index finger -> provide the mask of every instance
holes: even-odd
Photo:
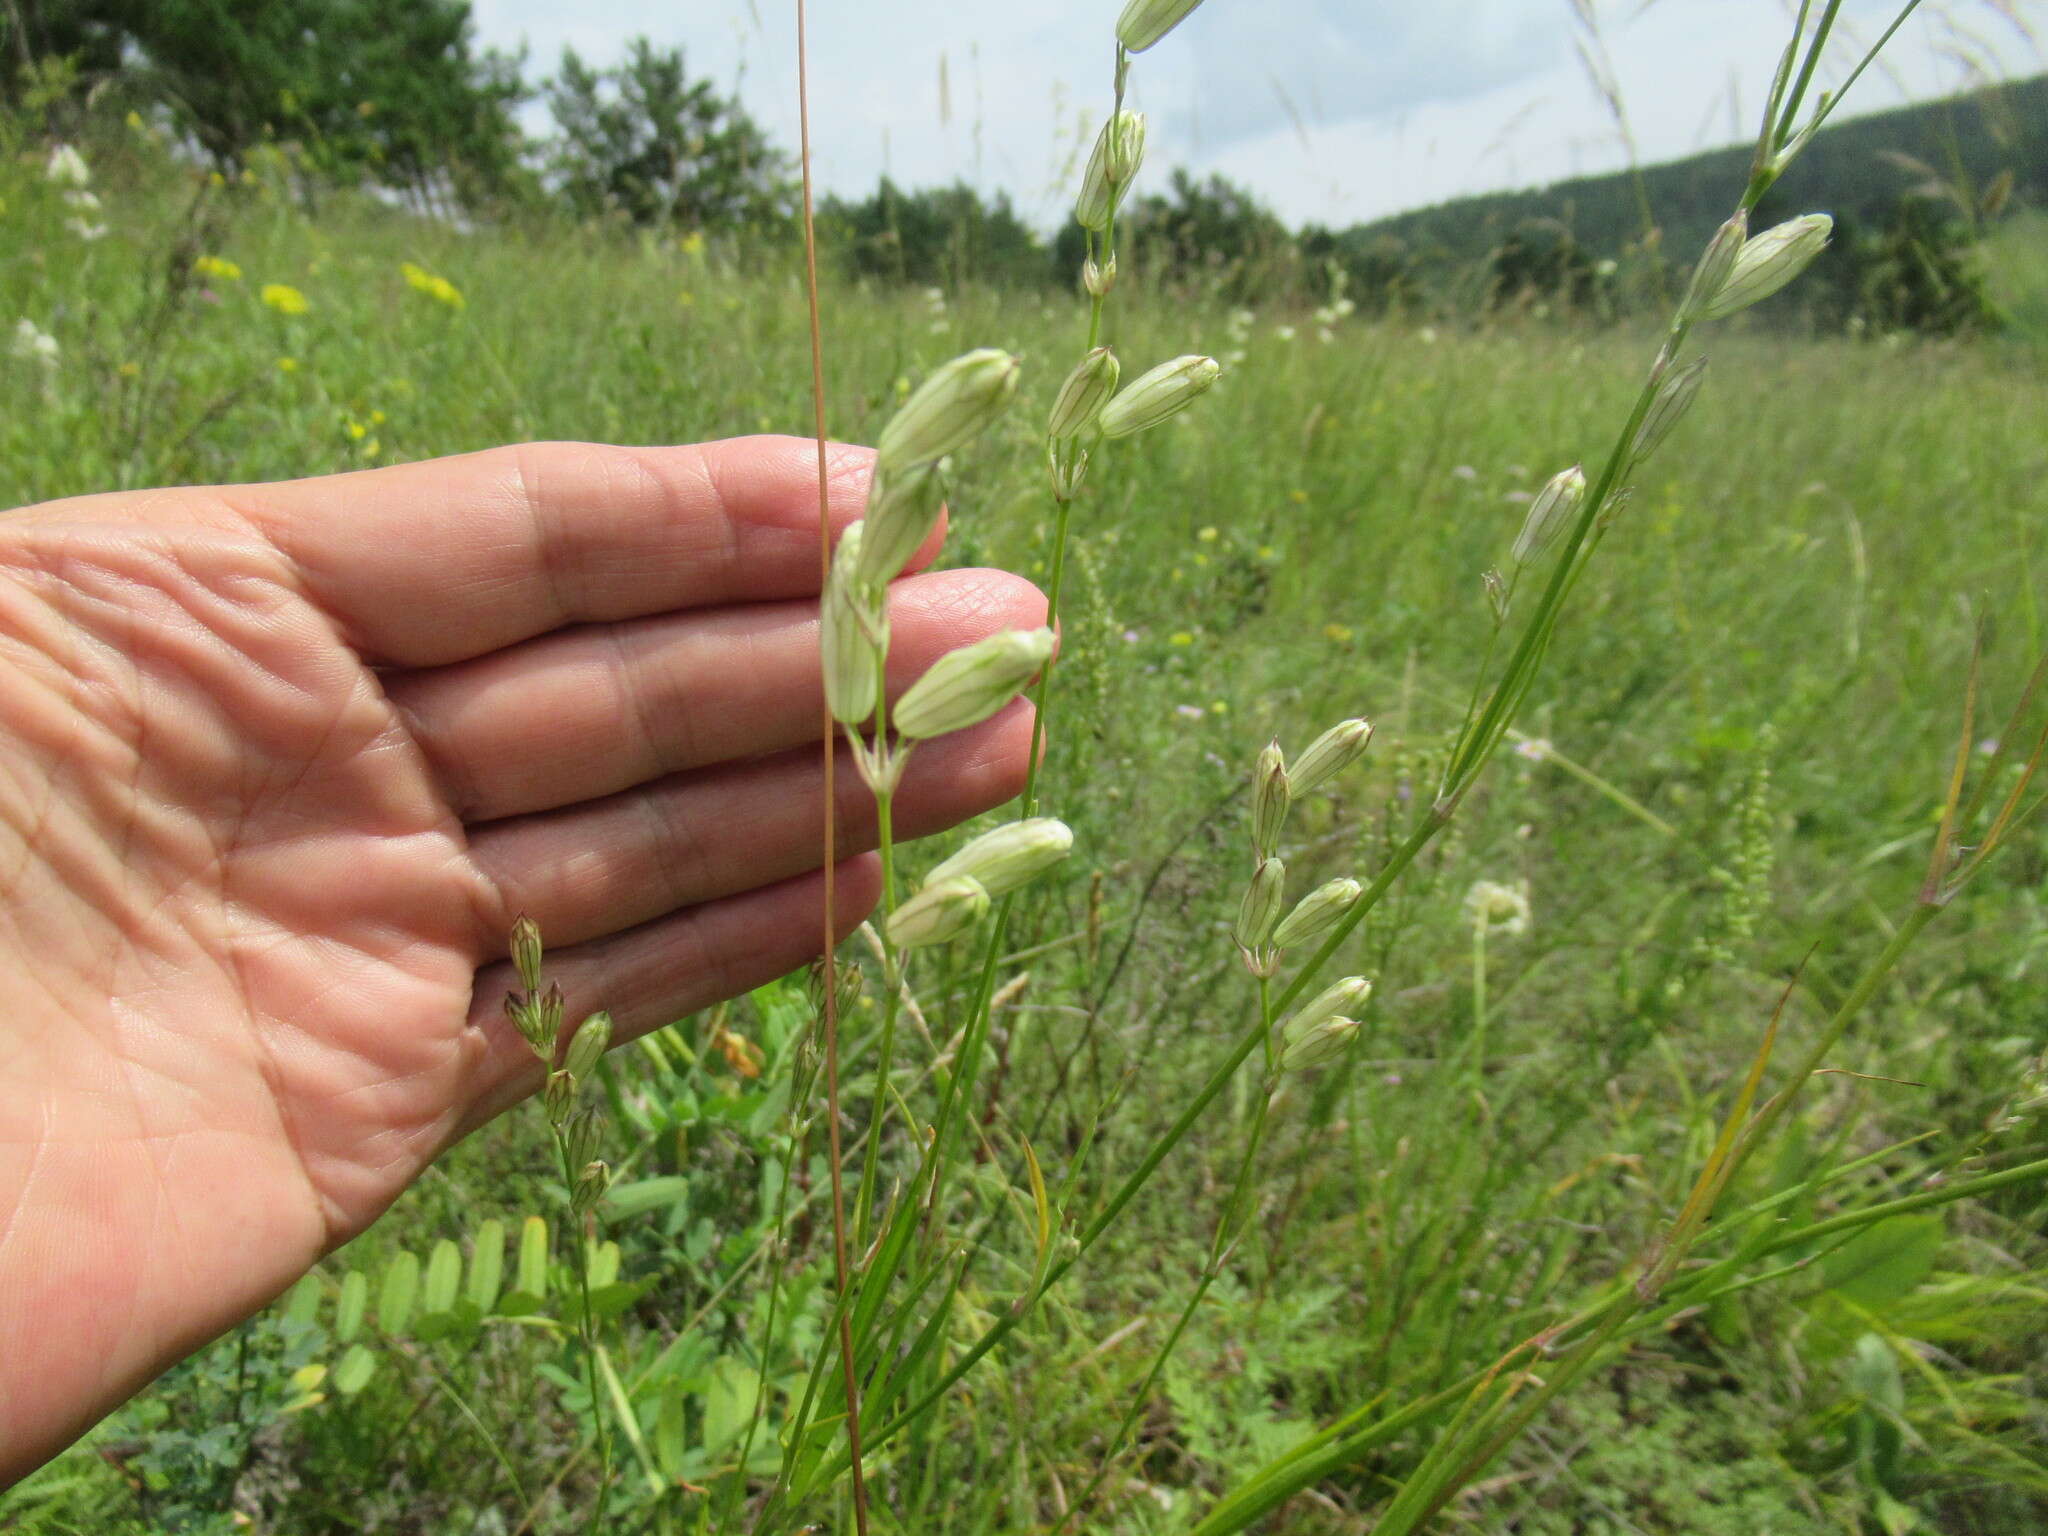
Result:
[[[756,437],[680,447],[623,447],[576,443],[528,444],[350,474],[218,492],[294,563],[315,600],[335,617],[358,652],[384,665],[422,667],[468,659],[572,623],[613,621],[692,607],[808,596],[820,590],[818,462],[815,440],[787,437]],[[874,455],[866,448],[829,445],[826,480],[835,531],[861,516]],[[935,534],[910,567],[926,564],[939,545]]]

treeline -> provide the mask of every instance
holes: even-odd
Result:
[[[373,185],[430,211],[487,219],[537,214],[775,243],[794,238],[795,162],[735,101],[688,73],[684,52],[636,40],[617,63],[597,68],[567,50],[549,75],[530,81],[527,59],[477,47],[468,0],[5,0],[0,6],[0,103],[67,131],[93,106],[152,112],[196,155],[232,172],[261,146],[287,147],[310,196],[325,186]],[[1346,229],[1289,229],[1242,186],[1177,171],[1120,218],[1120,258],[1141,280],[1233,300],[1326,304],[1339,297],[1367,312],[1449,313],[1511,309],[1611,318],[1666,301],[1745,175],[1747,150],[1729,149],[1630,172],[1465,199]],[[2048,76],[1838,124],[1821,134],[1761,213],[1768,218],[1821,206],[1837,216],[1836,243],[1794,300],[1819,324],[1959,332],[1998,324],[1973,258],[1987,226],[2015,204],[2048,205]],[[1085,243],[1077,225],[1043,240],[1001,195],[964,186],[903,190],[886,180],[867,198],[827,198],[819,210],[827,247],[849,271],[879,281],[929,285],[1067,286],[1076,279]],[[522,128],[522,108],[543,104],[551,127],[538,135]]]

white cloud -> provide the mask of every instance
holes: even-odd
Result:
[[[1177,163],[1245,183],[1289,220],[1342,225],[1467,192],[1545,182],[1624,163],[1615,127],[1575,61],[1567,0],[1211,0],[1176,33],[1133,63],[1132,100],[1152,115],[1150,177]],[[1115,0],[811,0],[811,89],[817,177],[826,190],[862,194],[884,173],[909,186],[964,180],[984,191],[1007,190],[1027,217],[1048,227],[1061,217],[1074,159],[1108,105]],[[1642,155],[1653,162],[1746,135],[1787,30],[1784,0],[1666,0],[1647,6],[1609,2],[1609,44]],[[680,28],[673,0],[618,0],[602,9],[567,10],[550,0],[475,0],[478,30],[485,44],[530,47],[529,75],[551,70],[565,42],[596,61],[615,57],[635,34],[685,48],[691,69],[737,95],[780,143],[797,142],[795,49],[786,0],[698,0]],[[2004,73],[2038,70],[2042,58],[1982,0],[1959,0],[1914,20],[1893,46],[1889,74],[1867,74],[1849,108],[1867,110],[1956,88],[1961,70],[1942,50],[1964,35]],[[1850,0],[1845,12],[1866,36],[1886,9],[1883,0]],[[2038,12],[2044,0],[2016,0],[2022,16]]]

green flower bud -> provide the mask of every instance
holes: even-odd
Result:
[[[1089,352],[1067,377],[1054,403],[1047,427],[1048,437],[1056,440],[1080,435],[1093,426],[1102,408],[1115,391],[1120,369],[1114,353],[1106,345]]]
[[[1700,357],[1671,373],[1662,381],[1639,428],[1631,450],[1632,458],[1637,461],[1645,459],[1659,446],[1690,408],[1704,379],[1707,366],[1706,357]]]
[[[1244,893],[1233,929],[1233,937],[1239,948],[1247,952],[1255,952],[1268,945],[1284,901],[1285,870],[1284,861],[1272,856],[1261,859]]]
[[[1774,294],[1795,279],[1820,255],[1830,242],[1833,220],[1826,214],[1811,214],[1782,223],[1755,237],[1744,246],[1724,284],[1703,307],[1698,318],[1710,320],[1729,316]]]
[[[595,1208],[609,1188],[612,1176],[608,1164],[600,1160],[591,1160],[582,1167],[572,1194],[572,1208],[577,1215],[585,1215]]]
[[[577,1081],[574,1075],[564,1070],[555,1070],[548,1075],[543,1097],[547,1115],[551,1121],[562,1122],[574,1107]]]
[[[1279,923],[1270,939],[1275,948],[1292,948],[1320,938],[1336,926],[1358,902],[1364,888],[1356,879],[1341,877],[1327,882],[1302,899]]]
[[[577,1110],[569,1117],[563,1133],[567,1164],[572,1167],[580,1167],[596,1157],[600,1127],[596,1111],[588,1106]]]
[[[580,1080],[592,1071],[608,1048],[613,1030],[612,1021],[608,1013],[601,1011],[587,1017],[571,1038],[564,1057],[563,1070]]]
[[[1341,1015],[1325,1020],[1313,1027],[1289,1038],[1282,1047],[1279,1064],[1282,1071],[1293,1072],[1303,1071],[1326,1064],[1337,1057],[1356,1034],[1360,1026],[1357,1020]]]
[[[1372,723],[1362,718],[1344,720],[1324,732],[1296,760],[1289,772],[1290,787],[1295,794],[1304,794],[1319,786],[1358,759],[1367,749],[1373,734]]]
[[[1116,34],[1127,52],[1138,53],[1147,50],[1166,35],[1192,12],[1202,0],[1129,0],[1116,25]]]
[[[1071,830],[1058,819],[1041,817],[1017,821],[976,838],[933,869],[923,883],[927,886],[962,877],[974,880],[995,897],[1030,881],[1068,857],[1074,839]]]
[[[883,429],[877,446],[877,470],[899,472],[940,458],[967,443],[996,420],[1008,402],[1018,380],[1021,360],[999,349],[979,349],[955,358],[931,373]]]
[[[900,948],[907,949],[946,943],[968,931],[988,909],[990,902],[988,891],[972,878],[958,877],[927,885],[898,908],[885,925],[889,938]]]
[[[941,458],[889,473],[878,468],[871,479],[855,564],[855,578],[866,587],[882,588],[899,574],[935,528],[943,503],[943,480],[948,461]]]
[[[1746,212],[1738,211],[1717,230],[1700,258],[1680,307],[1680,319],[1687,320],[1702,317],[1702,312],[1722,291],[1743,249],[1747,237],[1748,225]]]
[[[1157,425],[1184,410],[1216,381],[1222,369],[1214,359],[1198,355],[1185,355],[1154,367],[1118,392],[1103,409],[1097,423],[1104,436],[1115,438],[1130,435]]]
[[[1014,697],[1051,657],[1055,642],[1052,630],[1043,627],[1029,631],[1005,631],[943,656],[905,692],[892,717],[897,730],[905,739],[920,740],[964,729],[992,716]]]
[[[865,522],[852,524],[840,537],[822,602],[821,647],[826,697],[834,719],[855,726],[871,717],[879,704],[889,635],[885,595],[880,588],[861,580],[858,574]]]
[[[1269,858],[1276,849],[1279,835],[1290,805],[1291,789],[1280,744],[1277,740],[1269,743],[1260,753],[1253,775],[1251,823],[1251,837],[1255,852],[1262,858]]]
[[[1359,1012],[1371,995],[1372,984],[1367,978],[1352,976],[1338,980],[1282,1023],[1280,1029],[1284,1041],[1291,1042],[1307,1034],[1320,1025],[1341,1015],[1348,1016]]]
[[[1143,155],[1145,124],[1143,114],[1122,110],[1106,121],[1099,133],[1083,175],[1082,186],[1075,208],[1075,219],[1086,228],[1100,230],[1106,228],[1122,191],[1135,175]]]
[[[516,919],[511,931],[510,953],[522,983],[528,993],[537,993],[541,988],[542,942],[538,927],[527,915],[521,914]]]
[[[1519,566],[1538,558],[1577,514],[1586,492],[1586,481],[1581,467],[1575,465],[1553,477],[1534,500],[1511,552],[1512,561]]]

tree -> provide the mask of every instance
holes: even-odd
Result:
[[[549,155],[551,180],[574,209],[585,216],[620,213],[638,224],[672,223],[698,228],[744,228],[783,224],[793,216],[796,196],[791,161],[735,101],[722,97],[706,82],[689,79],[681,50],[658,50],[639,37],[619,65],[595,70],[570,49],[564,51],[560,73],[543,88],[557,131]]]
[[[1173,170],[1168,192],[1135,199],[1118,217],[1119,258],[1173,283],[1199,283],[1227,299],[1244,300],[1298,280],[1299,254],[1283,223],[1248,190],[1217,174],[1199,182],[1183,168]],[[1057,241],[1055,256],[1060,272],[1070,280],[1079,272],[1086,246],[1084,230],[1070,222]]]
[[[969,279],[1003,283],[1043,282],[1046,254],[1031,230],[1016,215],[1007,195],[1000,192],[988,203],[966,184],[906,193],[884,177],[873,196],[853,203],[827,198],[820,215],[830,232],[829,244],[844,252],[850,267],[863,274],[921,284],[956,284]]]

